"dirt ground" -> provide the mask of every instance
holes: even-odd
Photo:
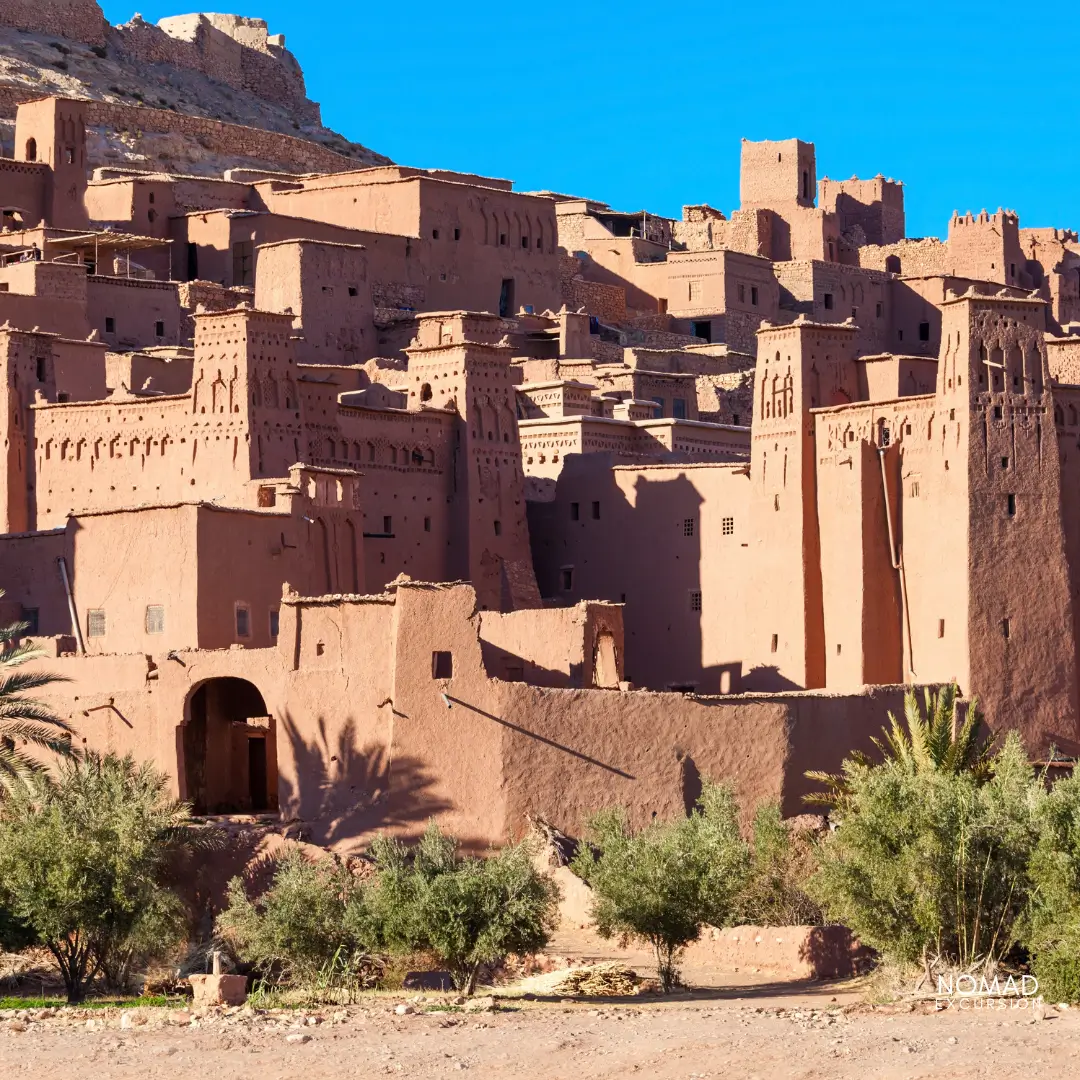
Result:
[[[786,981],[762,972],[727,972],[689,966],[683,973],[693,989],[665,998],[649,995],[611,1001],[544,997],[526,1001],[508,987],[465,1006],[446,994],[377,995],[349,1008],[261,1011],[249,1007],[192,1012],[181,1009],[67,1009],[0,1012],[0,1077],[92,1077],[108,1080],[351,1080],[372,1077],[445,1078],[467,1071],[489,1079],[528,1077],[575,1080],[638,1076],[667,1080],[725,1080],[971,1078],[1037,1077],[1050,1080],[1080,1077],[1080,1009],[935,1009],[934,1004],[878,1006],[866,1005],[867,981],[820,983]],[[549,952],[583,961],[620,959],[647,976],[651,971],[647,953],[622,950],[573,933],[556,938]]]
[[[118,1009],[88,1021],[82,1016],[0,1020],[0,1074],[6,1076],[199,1079],[204,1080],[338,1080],[399,1075],[420,1078],[451,1077],[467,1070],[488,1078],[535,1077],[580,1080],[638,1075],[656,1078],[857,1078],[1004,1077],[1072,1078],[1080,1074],[1080,1012],[1071,1010],[1051,1019],[1035,1020],[1025,1011],[918,1014],[860,1007],[836,1008],[828,988],[759,986],[702,992],[668,1001],[621,1004],[506,1001],[496,1012],[420,1011],[439,1007],[434,999],[405,1006],[419,1011],[397,1015],[394,1001],[384,997],[346,1010],[210,1013],[199,1018],[177,1010],[141,1010],[124,1022]]]

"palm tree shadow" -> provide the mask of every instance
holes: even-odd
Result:
[[[287,712],[280,719],[278,740],[288,739],[293,765],[290,776],[280,775],[278,783],[279,803],[283,816],[302,820],[304,840],[320,845],[351,849],[361,848],[380,829],[409,834],[418,833],[429,818],[454,808],[452,803],[435,792],[436,779],[423,761],[407,755],[393,755],[384,745],[361,746],[355,721],[350,717],[333,736],[324,717],[318,717],[313,725],[305,723],[302,730]]]

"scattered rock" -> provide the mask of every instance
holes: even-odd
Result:
[[[27,1031],[28,1027],[27,1023],[23,1020],[19,1019],[15,1019],[8,1021],[6,1027],[9,1032],[20,1033]]]
[[[309,1034],[302,1032],[294,1032],[285,1037],[285,1042],[292,1044],[304,1044],[311,1041],[311,1037]]]
[[[493,1011],[497,1008],[494,996],[475,997],[467,1000],[465,1007],[466,1011],[470,1012]]]
[[[394,1011],[398,1015],[404,1015],[414,1013],[415,1011],[414,1006],[403,1003],[396,1006]]]

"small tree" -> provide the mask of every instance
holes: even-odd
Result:
[[[912,772],[934,771],[954,774],[969,773],[981,784],[991,776],[995,738],[984,734],[984,721],[977,700],[972,699],[961,722],[959,714],[959,688],[954,684],[936,691],[924,688],[924,708],[920,706],[914,687],[905,691],[905,711],[903,724],[892,712],[888,712],[889,726],[882,729],[882,737],[871,739],[885,761],[892,761]],[[874,764],[867,755],[857,751],[849,755],[840,775],[810,770],[806,776],[825,785],[825,790],[805,797],[806,802],[841,810],[847,805],[851,791],[851,769]]]
[[[14,914],[30,926],[58,961],[70,1001],[80,1001],[98,970],[111,973],[112,980],[126,985],[134,961],[163,955],[179,941],[184,929],[183,906],[166,884],[170,862],[179,851],[214,844],[214,833],[189,827],[189,808],[166,797],[167,779],[148,764],[137,765],[131,757],[92,754],[62,762],[56,784],[16,787],[0,805],[0,880]]]
[[[400,953],[428,948],[445,964],[457,987],[471,995],[475,990],[481,965],[499,962],[509,954],[535,952],[546,945],[557,922],[558,887],[532,865],[528,844],[512,844],[486,859],[461,857],[456,838],[443,836],[433,822],[413,851],[397,840],[381,837],[371,847],[379,873],[367,896],[367,918],[389,948]]]
[[[811,893],[821,901],[830,917],[850,927],[864,943],[901,962],[928,961],[934,955],[948,964],[966,967],[1003,957],[1022,933],[1029,894],[1029,864],[1038,838],[1038,813],[1046,790],[1030,764],[1017,735],[1011,734],[991,763],[991,778],[981,784],[973,770],[913,769],[903,760],[891,759],[878,766],[845,763],[848,795],[837,829],[821,847],[821,867],[811,882]]]
[[[740,835],[735,801],[730,789],[705,781],[697,807],[687,817],[671,823],[654,823],[635,833],[620,810],[608,810],[596,815],[589,823],[587,837],[597,850],[587,843],[580,845],[571,868],[595,890],[593,918],[602,937],[619,936],[647,941],[655,953],[660,981],[665,994],[679,982],[679,960],[685,946],[697,938],[703,924],[725,925],[745,879],[748,863],[748,849]]]
[[[1054,783],[1039,808],[1040,835],[1031,861],[1032,905],[1027,943],[1033,956],[1032,966],[1042,992],[1053,1001],[1080,1001],[1080,776],[1073,774]]]
[[[45,764],[18,748],[17,743],[28,744],[65,757],[71,754],[70,727],[46,705],[27,694],[65,680],[60,676],[46,672],[30,672],[22,669],[24,665],[45,654],[30,642],[21,640],[29,627],[28,623],[21,622],[0,628],[0,791],[9,792],[15,787],[24,787],[32,778],[40,781],[45,774]]]
[[[808,833],[795,831],[783,818],[778,803],[769,802],[759,805],[753,818],[749,866],[745,882],[736,899],[732,918],[733,922],[769,926],[818,924],[823,920],[821,906],[805,892],[807,882],[817,867],[817,843]]]
[[[253,965],[268,983],[296,987],[339,985],[350,989],[370,982],[375,971],[365,935],[370,922],[364,917],[362,885],[348,869],[332,858],[311,862],[299,848],[289,848],[278,863],[270,888],[256,900],[250,899],[242,877],[233,878],[228,885],[228,906],[217,918],[216,929],[241,959]]]

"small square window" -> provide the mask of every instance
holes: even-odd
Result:
[[[28,635],[35,635],[39,633],[39,608],[23,608],[21,621],[27,624],[25,632]]]
[[[148,634],[160,634],[164,632],[165,609],[163,605],[148,605],[145,610],[145,632]]]
[[[393,530],[392,523],[392,517],[386,514],[383,518],[383,534],[391,534]]]
[[[832,310],[834,305],[833,294],[829,293],[825,293],[823,298],[824,308],[827,310]]]
[[[918,332],[919,340],[923,342],[928,342],[930,339],[930,322],[920,322]]]
[[[689,593],[689,607],[692,612],[701,612],[702,608],[702,594],[700,590],[691,590]]]
[[[114,317],[105,317],[105,333],[115,333],[115,321]]]
[[[432,679],[451,679],[453,676],[453,659],[451,651],[434,651],[432,654]]]
[[[571,502],[570,507],[570,518],[572,521],[576,521],[580,520],[580,504],[577,502]]]
[[[161,338],[165,336],[165,322],[160,320],[155,322],[155,337]]]
[[[595,520],[599,520],[601,515],[600,505],[600,501],[592,501],[592,518]]]
[[[683,520],[683,535],[686,537],[691,537],[695,535],[695,519],[691,518]]]
[[[238,606],[235,611],[236,627],[236,636],[242,638],[250,637],[250,612],[249,608],[242,606]]]
[[[432,230],[432,240],[439,240],[439,231],[437,228]]]
[[[722,520],[722,535],[728,536],[733,535],[734,529],[734,517],[724,517]]]
[[[274,608],[269,611],[269,631],[271,639],[275,639],[279,636],[280,618],[280,612],[278,608]]]
[[[460,228],[455,228],[453,231],[453,238],[455,241],[460,240],[461,232]]]
[[[350,297],[354,297],[358,296],[358,288],[354,286],[348,286],[348,294]]]
[[[573,590],[573,568],[563,568],[560,572],[560,582],[562,591],[567,592]]]
[[[104,609],[91,609],[87,611],[87,637],[101,637],[106,635],[106,614]]]

